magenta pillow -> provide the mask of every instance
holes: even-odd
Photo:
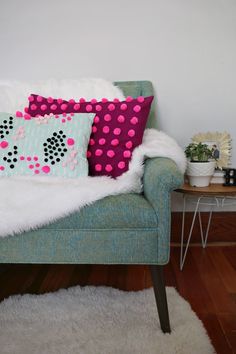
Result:
[[[128,170],[128,165],[132,155],[134,148],[141,144],[145,127],[153,99],[153,96],[147,97],[141,97],[135,98],[129,97],[124,101],[120,102],[117,98],[112,102],[105,99],[98,103],[95,99],[88,102],[81,98],[79,102],[72,100],[67,101],[60,99],[44,98],[44,97],[32,94],[29,98],[29,103],[28,114],[32,116],[42,115],[51,113],[56,114],[81,112],[92,112],[96,114],[92,128],[92,132],[89,143],[87,155],[89,164],[89,174],[93,176],[96,175],[106,175],[114,177],[118,177],[123,173]]]

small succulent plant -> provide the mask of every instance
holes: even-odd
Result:
[[[192,162],[207,162],[211,159],[214,159],[213,154],[213,150],[209,148],[210,147],[206,144],[200,142],[198,143],[191,143],[186,147],[185,152],[187,158]]]

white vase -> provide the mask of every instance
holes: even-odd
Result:
[[[216,163],[215,161],[203,162],[192,162],[188,161],[187,164],[187,171],[186,173],[189,179],[189,182],[191,186],[201,187],[205,187],[209,185],[215,169]]]

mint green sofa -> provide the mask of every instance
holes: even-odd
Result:
[[[143,181],[143,194],[126,194],[107,197],[83,208],[82,210],[60,220],[33,231],[22,233],[13,237],[0,238],[0,263],[41,263],[88,264],[145,264],[150,265],[160,322],[163,332],[170,332],[170,328],[162,266],[169,262],[170,238],[170,218],[171,214],[170,203],[170,194],[172,190],[180,186],[183,181],[183,177],[172,160],[164,158],[146,159]],[[141,95],[146,96],[153,95],[152,83],[147,81],[115,82],[121,88],[126,96],[130,95],[136,97]],[[147,126],[157,128],[157,124],[153,105]]]

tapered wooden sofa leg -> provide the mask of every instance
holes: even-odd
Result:
[[[150,265],[150,269],[153,283],[154,290],[158,313],[159,315],[160,325],[163,332],[164,333],[170,333],[171,331],[169,317],[167,300],[166,293],[164,277],[163,270],[163,266],[157,265]]]

